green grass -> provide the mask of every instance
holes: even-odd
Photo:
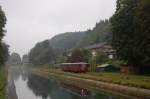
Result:
[[[110,83],[111,82],[118,84],[130,86],[137,87],[141,88],[150,89],[150,76],[135,75],[130,75],[118,73],[89,73],[89,75],[95,76],[99,78],[102,77],[107,78],[105,79],[110,79]]]
[[[81,78],[94,80],[99,81],[101,81],[111,83],[122,85],[133,87],[143,88],[146,89],[150,89],[150,76],[134,75],[130,75],[118,73],[111,73],[107,72],[97,73],[91,72],[84,74],[73,73],[63,72],[59,70],[50,70],[47,72],[59,73],[61,76],[61,74],[64,75],[68,75]]]
[[[5,94],[6,80],[6,76],[4,70],[0,70],[0,99],[5,99]]]

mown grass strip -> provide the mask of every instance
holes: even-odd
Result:
[[[101,81],[93,80],[85,78],[81,78],[78,76],[72,76],[77,74],[73,74],[69,73],[69,74],[65,72],[56,71],[52,71],[50,72],[49,70],[45,70],[41,69],[42,70],[35,70],[35,72],[39,72],[37,73],[47,75],[57,78],[60,78],[64,80],[68,80],[78,83],[84,83],[84,85],[91,86],[96,89],[104,89],[110,91],[112,90],[113,92],[126,95],[138,97],[143,98],[150,98],[150,90],[138,88],[132,87],[124,86],[117,84],[110,83]],[[79,75],[78,73],[77,75]]]
[[[148,89],[150,89],[150,76],[133,75],[129,75],[118,73],[108,73],[104,72],[100,73],[96,73],[90,72],[86,74],[81,74],[73,73],[65,72],[58,70],[49,69],[51,70],[46,69],[42,69],[42,71],[48,71],[46,72],[56,73],[62,75],[68,75],[81,78],[94,80],[99,81],[101,81],[111,83],[122,85],[133,87]]]
[[[6,73],[4,72],[5,71],[0,69],[0,99],[5,99],[6,85]]]

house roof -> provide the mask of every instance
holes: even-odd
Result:
[[[95,49],[103,47],[105,44],[106,46],[106,42],[102,43],[100,43],[88,46],[84,47],[86,49]]]
[[[78,62],[74,63],[61,63],[64,64],[88,64],[90,63],[81,62]]]
[[[109,66],[111,65],[109,64],[103,64],[96,67],[100,67],[103,68]]]

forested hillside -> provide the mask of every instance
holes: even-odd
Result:
[[[69,33],[65,33],[57,35],[51,39],[49,41],[51,46],[55,49],[67,50],[73,48],[75,48],[82,39],[86,34],[86,32],[67,32]]]
[[[111,39],[112,35],[110,31],[111,27],[111,25],[109,21],[110,20],[101,20],[100,22],[96,23],[96,25],[92,30],[88,30],[84,32],[71,32],[65,33],[58,35],[57,35],[51,39],[50,40],[50,44],[53,48],[60,49],[64,49],[64,50],[73,48],[86,46],[91,45],[97,43],[106,42],[110,43],[111,41]]]
[[[40,65],[44,64],[53,63],[56,58],[55,52],[50,45],[48,40],[46,40],[42,42],[36,44],[34,48],[32,48],[29,54],[29,62],[34,65]]]
[[[111,41],[111,39],[112,35],[110,31],[111,27],[111,25],[109,21],[110,20],[102,20],[98,23],[96,23],[96,26],[92,29],[94,30],[89,30],[86,32],[86,36],[81,40],[78,46],[80,47],[81,46],[85,46],[94,44],[104,42],[106,42],[110,43]]]
[[[81,47],[79,48],[86,46],[94,44],[103,42],[107,42],[110,43],[111,39],[112,35],[111,37],[110,26],[111,26],[109,21],[107,20],[101,20],[100,22],[96,23],[96,25],[92,30],[88,30],[83,32],[69,32],[60,34],[55,36],[51,39],[50,40],[46,40],[36,44],[34,48],[32,48],[29,54],[29,62],[34,65],[40,65],[44,64],[53,63],[57,60],[57,57],[59,57],[65,52],[71,49]]]

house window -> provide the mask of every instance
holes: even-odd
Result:
[[[93,56],[96,56],[97,54],[95,50],[93,50],[92,53]]]
[[[112,54],[108,56],[111,60],[112,59],[114,58]]]

